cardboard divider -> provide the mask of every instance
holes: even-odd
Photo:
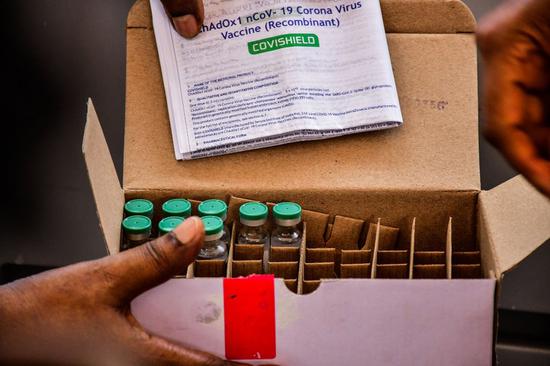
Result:
[[[409,248],[405,249],[400,249],[396,248],[401,230],[398,228],[387,226],[381,224],[381,220],[379,217],[374,235],[370,233],[374,230],[370,229],[367,237],[367,241],[374,242],[374,246],[371,270],[371,278],[410,278],[411,274],[409,270],[409,266],[411,258]]]
[[[301,294],[309,294],[315,291],[320,285],[321,281],[319,280],[304,280],[302,285],[303,287]]]
[[[456,264],[452,266],[452,278],[463,279],[473,279],[482,278],[481,265],[479,264]]]
[[[362,249],[373,249],[376,236],[378,231],[379,245],[379,250],[389,250],[396,249],[397,246],[400,229],[393,227],[381,225],[375,224],[370,223],[369,228],[365,245]]]
[[[196,259],[195,264],[193,272],[194,277],[225,277],[226,273],[226,260],[222,259],[212,259],[204,260]]]
[[[274,262],[268,261],[268,273],[274,274],[276,278],[293,279],[297,279],[298,275],[298,271],[299,263],[298,261],[292,262]]]
[[[406,263],[404,264],[377,264],[376,273],[376,278],[400,279],[408,278],[408,264]]]
[[[409,255],[408,250],[378,250],[378,264],[407,264],[409,261]]]
[[[232,265],[232,277],[248,276],[254,274],[259,274],[263,272],[263,259],[257,260],[233,260]]]
[[[264,252],[264,245],[248,244],[234,244],[233,259],[234,261],[239,260],[263,260]]]
[[[297,289],[297,294],[301,295],[303,292],[305,266],[307,239],[308,234],[307,231],[308,226],[306,222],[303,222],[303,235],[302,242],[300,246],[300,255],[298,268]]]
[[[416,218],[415,216],[412,220],[411,227],[410,245],[409,260],[409,274],[408,278],[413,280],[414,276],[414,271],[413,271],[415,260],[415,255],[416,247],[415,249],[416,233]]]
[[[194,263],[190,263],[187,268],[185,277],[186,279],[190,279],[194,278],[194,271],[195,263],[193,262]]]
[[[270,247],[270,253],[269,260],[272,262],[298,262],[300,255],[300,248],[294,247]]]
[[[443,278],[452,279],[452,217],[449,217],[447,223],[445,246],[435,244],[429,245],[424,244],[423,249],[419,251],[416,245],[416,218],[413,221],[411,240],[411,249],[409,267],[409,279],[417,278],[420,279],[428,278],[432,279],[439,278]],[[427,250],[426,247],[435,249]]]
[[[348,264],[370,264],[372,257],[372,250],[341,250],[341,265]]]
[[[309,263],[305,262],[304,280],[310,280],[331,279],[337,277],[335,271],[335,262],[313,263]]]
[[[306,248],[306,263],[315,263],[330,262],[335,263],[336,249],[334,248]]]
[[[413,273],[414,278],[419,279],[441,279],[446,278],[446,264],[415,264],[413,268],[414,275]]]
[[[324,237],[329,221],[330,215],[314,211],[306,210],[304,209],[302,212],[302,221],[307,222],[308,228],[307,243],[307,247],[316,248],[322,248],[326,246],[325,242]]]
[[[364,263],[344,264],[343,262],[340,266],[340,278],[370,278],[371,274],[371,263]]]
[[[457,265],[464,264],[480,264],[481,262],[481,258],[480,251],[471,251],[467,252],[453,252],[452,257],[453,264]]]
[[[446,255],[444,251],[418,251],[414,253],[414,265],[418,265],[442,264],[445,265],[446,261]]]
[[[296,293],[298,292],[297,286],[298,282],[298,280],[286,280],[285,278],[284,282],[288,289],[293,292]]]
[[[452,217],[450,217],[448,223],[447,229],[446,244],[446,278],[451,280],[452,276],[452,254],[453,250],[452,241]]]
[[[236,221],[233,221],[231,227],[231,235],[230,239],[228,256],[227,261],[227,268],[226,277],[228,278],[232,278],[232,274],[233,260],[235,255],[235,251],[236,231]]]
[[[369,234],[373,232],[372,236],[373,248],[372,263],[371,270],[371,278],[373,279],[377,278],[378,255],[379,247],[380,236],[381,224],[381,220],[379,217],[374,231],[372,229],[372,225],[369,229]],[[367,244],[369,240],[369,236],[368,235],[366,240]],[[364,249],[367,245],[366,243]]]
[[[365,222],[364,220],[347,217],[336,215],[332,224],[325,235],[326,239],[326,247],[336,248],[342,250],[354,250],[359,249],[359,243]]]

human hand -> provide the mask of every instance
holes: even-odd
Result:
[[[168,14],[172,19],[175,28],[179,34],[186,38],[191,38],[197,35],[199,32],[204,19],[204,8],[202,0],[161,0]]]
[[[182,272],[194,259],[204,240],[203,222],[197,218],[190,218],[169,234],[136,248],[98,260],[77,264],[47,272],[0,287],[0,364],[127,365],[227,365],[233,364],[202,352],[183,348],[148,333],[140,326],[130,313],[130,303],[136,296]]]
[[[477,40],[484,62],[485,75],[483,105],[486,116],[485,134],[488,140],[498,148],[513,166],[544,194],[550,196],[550,2],[546,0],[512,0],[505,3],[481,22],[477,31]]]

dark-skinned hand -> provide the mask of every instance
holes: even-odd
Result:
[[[202,0],[161,0],[168,14],[171,18],[175,28],[179,34],[186,38],[192,38],[198,34],[204,19],[204,8]]]
[[[477,32],[477,40],[483,58],[485,75],[483,105],[486,118],[485,135],[492,144],[500,150],[514,168],[522,174],[541,192],[550,198],[550,4],[549,0],[513,0],[504,2],[499,8],[480,22]]]
[[[169,234],[136,248],[98,260],[76,264],[10,283],[0,287],[0,364],[105,365],[226,365],[235,364],[196,350],[187,349],[147,333],[130,314],[130,303],[136,296],[182,272],[194,259],[203,242],[204,236],[202,221],[197,218],[190,218]]]

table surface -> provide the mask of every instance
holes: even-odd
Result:
[[[97,224],[94,205],[81,153],[81,145],[86,99],[91,96],[102,119],[102,124],[120,176],[122,166],[125,77],[125,19],[133,0],[101,0],[85,1],[63,0],[21,0],[7,2],[3,26],[5,30],[4,52],[5,74],[3,81],[7,96],[8,117],[4,124],[9,142],[2,145],[1,152],[7,179],[2,214],[5,235],[0,252],[0,263],[10,262],[24,264],[59,265],[100,257],[105,254]],[[504,279],[500,308],[545,313],[550,313],[550,265],[550,245],[539,250]],[[516,174],[492,147],[482,138],[480,144],[482,187],[487,190],[508,179]],[[467,2],[478,18],[496,5],[499,1],[468,0]]]

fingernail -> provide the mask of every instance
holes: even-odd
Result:
[[[173,18],[173,22],[176,29],[180,34],[186,38],[191,38],[198,34],[199,30],[199,25],[197,19],[192,15],[188,14],[183,16]]]
[[[186,219],[183,223],[173,230],[173,234],[174,234],[180,243],[184,244],[188,244],[193,243],[194,240],[199,236],[202,229],[202,222],[200,218],[196,217],[191,217]]]

